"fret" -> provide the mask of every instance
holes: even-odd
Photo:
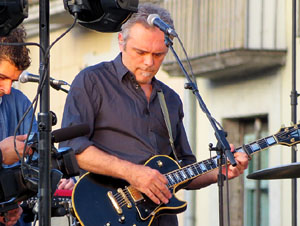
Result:
[[[235,151],[238,152],[245,152],[242,147],[238,147],[240,148],[236,148]]]
[[[170,185],[172,185],[176,184],[176,182],[173,178],[171,174],[167,174],[166,176],[168,180]]]
[[[268,147],[269,146],[266,141],[265,139],[261,139],[257,141],[257,142],[261,148],[262,149],[264,149]]]
[[[250,144],[249,144],[253,152],[255,152],[261,150],[259,145],[255,142],[254,142]]]
[[[193,177],[189,174],[189,173],[187,168],[185,166],[182,170],[186,177],[185,179],[188,178],[189,179]]]
[[[196,172],[196,175],[200,175],[202,172],[200,168],[196,166],[198,166],[198,162],[197,164],[193,164],[192,167],[193,167],[193,171]],[[198,169],[197,170],[197,168],[198,168]]]
[[[185,180],[188,178],[184,171],[185,170],[180,170],[180,173],[184,181]]]
[[[211,168],[213,169],[217,168],[217,162],[214,161],[214,158],[208,160],[210,163]]]
[[[195,176],[195,174],[193,170],[192,171],[191,167],[187,167],[187,171],[189,174],[190,176],[191,174],[191,177]]]
[[[173,174],[175,177],[177,181],[177,183],[181,182],[182,181],[178,173],[176,172],[173,173]]]
[[[190,178],[194,177],[194,172],[189,168],[191,167],[185,167],[185,171],[186,175]]]
[[[249,154],[252,154],[253,152],[250,146],[248,145],[244,145],[244,146],[247,150]]]
[[[212,168],[211,164],[210,163],[209,159],[207,160],[205,160],[204,163],[207,169],[207,170],[211,170]]]
[[[207,169],[204,163],[202,162],[200,162],[199,166],[202,172],[208,171],[207,170]]]
[[[218,166],[218,158],[216,157],[214,157],[213,160],[216,167]]]
[[[270,146],[277,143],[274,137],[272,136],[268,137],[265,138],[265,139],[269,146]]]

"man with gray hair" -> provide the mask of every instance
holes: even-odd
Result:
[[[162,20],[173,27],[173,22],[168,11],[154,4],[140,4],[138,11],[122,26],[122,30],[118,35],[119,46],[121,52],[112,62],[105,62],[86,68],[77,75],[73,82],[65,106],[62,127],[83,123],[88,123],[91,130],[90,134],[64,142],[60,145],[72,147],[76,152],[76,157],[79,165],[83,170],[122,179],[126,181],[133,187],[147,196],[156,204],[167,204],[172,195],[167,186],[168,181],[165,176],[157,170],[144,165],[147,160],[156,155],[164,155],[174,157],[169,140],[169,136],[157,93],[163,91],[169,113],[176,154],[182,165],[190,164],[196,161],[188,143],[183,124],[183,110],[182,103],[177,93],[155,77],[168,51],[164,41],[164,33],[159,29],[148,24],[147,19],[150,14],[158,14]],[[193,180],[186,188],[193,189],[199,189],[217,181],[217,171],[215,170]],[[246,154],[236,153],[237,168],[229,166],[229,179],[238,176],[247,168],[248,161]],[[154,219],[150,225],[169,226],[174,226],[178,224],[176,215],[162,215]]]

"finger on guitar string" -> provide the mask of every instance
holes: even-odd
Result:
[[[154,185],[150,187],[151,192],[162,202],[166,204],[169,202],[169,199],[167,198],[168,196],[169,195],[160,188],[155,185]],[[165,187],[165,185],[162,186]],[[156,203],[159,204],[161,203]],[[164,190],[166,190],[165,188]]]
[[[237,165],[235,167],[231,165],[228,166],[228,178],[231,179],[240,175],[243,174],[244,170],[247,169],[248,165],[248,157],[245,153],[237,152],[234,154]],[[223,168],[223,174],[225,174],[225,165]]]
[[[127,180],[134,188],[148,196],[154,203],[159,204],[161,203],[159,202],[167,203],[168,201],[172,196],[171,192],[170,192],[166,186],[168,182],[168,181],[165,176],[158,171],[158,170],[150,168],[151,167],[140,165],[134,165],[134,167],[130,169],[135,173],[131,173]]]
[[[148,189],[144,192],[152,201],[158,205],[161,203],[159,198],[149,189],[151,188]]]

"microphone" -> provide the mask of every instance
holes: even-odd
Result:
[[[59,129],[52,131],[51,135],[52,137],[52,142],[57,143],[68,140],[78,137],[82,136],[87,135],[90,131],[88,124],[80,124],[76,125]]]
[[[88,124],[82,123],[84,124],[79,124],[63,128],[55,130],[51,132],[51,139],[52,143],[57,143],[71,139],[82,136],[87,135],[90,131]],[[29,134],[27,145],[31,146],[32,147],[37,150],[38,138],[38,133],[34,132],[33,132]],[[1,200],[1,196],[0,198]]]
[[[166,34],[173,37],[177,37],[178,36],[174,29],[169,26],[171,25],[169,25],[162,20],[161,19],[158,14],[150,14],[147,19],[147,23],[151,26],[155,26],[157,27]]]
[[[39,83],[40,77],[40,76],[32,74],[26,71],[23,71],[20,76],[19,79],[20,82],[22,83],[31,82],[35,82]],[[50,79],[50,85],[54,88],[55,88],[62,85],[69,85],[68,83],[62,80],[58,80],[51,78]]]

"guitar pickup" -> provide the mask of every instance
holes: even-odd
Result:
[[[144,198],[142,194],[140,193],[142,192],[140,192],[131,186],[130,185],[127,189],[129,192],[131,196],[135,203],[136,203],[143,200]]]
[[[123,212],[117,201],[114,196],[112,192],[110,190],[107,194],[113,206],[118,214],[121,215]]]

